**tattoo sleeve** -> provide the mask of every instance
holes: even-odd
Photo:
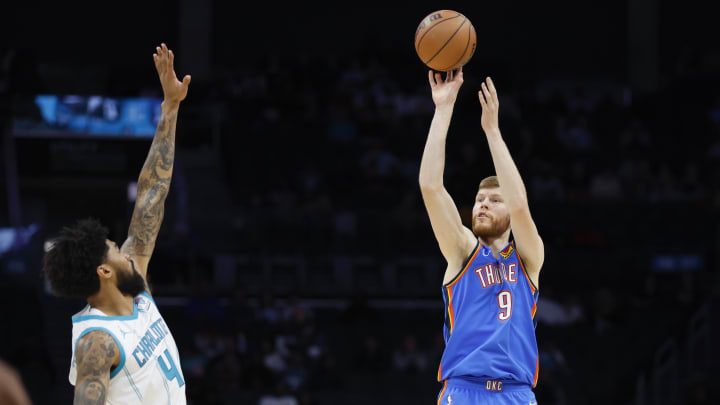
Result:
[[[164,214],[164,203],[169,190],[174,163],[175,145],[175,137],[178,109],[174,108],[169,111],[163,110],[151,147],[139,177],[137,187],[137,197],[128,232],[128,238],[124,244],[122,249],[124,253],[137,256],[151,256]]]
[[[114,362],[119,356],[119,350],[113,338],[104,331],[92,331],[79,340],[75,353],[75,360],[77,364],[77,375],[75,391],[74,405],[95,405],[105,404],[110,376],[110,370]]]

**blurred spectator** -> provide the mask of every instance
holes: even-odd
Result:
[[[611,168],[606,166],[599,171],[591,180],[590,189],[590,194],[594,199],[601,200],[618,200],[622,195],[621,184]]]
[[[283,319],[283,315],[287,310],[277,303],[273,294],[270,290],[266,289],[261,293],[260,304],[256,310],[255,317],[256,319],[269,325],[276,325]]]
[[[376,140],[372,142],[370,147],[361,158],[359,166],[363,168],[366,178],[370,181],[377,181],[397,173],[400,171],[399,162],[398,158],[393,153],[382,146],[377,140]]]
[[[232,324],[232,329],[237,339],[236,346],[239,353],[245,353],[247,350],[247,335],[255,320],[255,312],[249,304],[246,289],[242,287],[236,287],[227,309],[227,316]]]
[[[231,394],[240,389],[241,380],[245,377],[242,366],[242,360],[236,349],[232,338],[227,337],[223,339],[223,344],[224,350],[208,361],[205,374],[207,380],[214,382],[214,386],[222,393],[227,393]]]
[[[622,132],[620,138],[620,145],[624,151],[637,155],[638,152],[647,150],[651,145],[651,137],[649,132],[640,119],[635,118]]]
[[[30,399],[20,376],[14,368],[8,364],[0,360],[0,404],[7,405],[30,405],[31,403]]]
[[[203,377],[205,374],[205,366],[209,359],[203,352],[199,350],[194,340],[188,342],[180,345],[184,349],[181,358],[182,368],[183,372],[186,377]]]
[[[300,326],[308,322],[312,321],[313,317],[312,309],[301,300],[299,294],[296,292],[291,292],[289,296],[282,315],[283,320]]]
[[[185,311],[185,319],[186,323],[200,329],[215,331],[219,328],[225,317],[225,309],[220,300],[209,278],[209,269],[204,266],[200,266],[200,280],[194,286],[193,291]]]
[[[543,290],[538,299],[536,317],[537,321],[550,326],[561,326],[570,325],[579,321],[584,318],[583,310],[578,301],[577,296],[571,295],[562,302],[555,297],[551,286],[544,286]]]
[[[530,182],[531,188],[530,192],[534,200],[539,201],[561,201],[565,200],[565,190],[564,185],[559,177],[556,175],[549,162],[541,161],[536,161],[535,167],[532,171]]]
[[[556,124],[556,136],[559,142],[569,151],[584,151],[589,149],[593,144],[592,136],[587,125],[587,119],[583,116],[578,116],[571,125],[567,121],[564,117],[558,117]]]
[[[288,392],[287,387],[285,383],[280,381],[275,384],[275,388],[272,393],[266,394],[261,397],[257,405],[298,405],[298,402],[296,398]]]
[[[286,360],[281,352],[269,337],[266,337],[261,340],[261,352],[263,356],[263,366],[267,369],[278,375],[283,374],[287,368]]]
[[[306,383],[308,371],[307,370],[305,358],[302,352],[298,348],[290,351],[287,368],[284,377],[284,381],[288,388],[293,392],[297,392]]]
[[[337,104],[332,104],[330,111],[330,121],[328,127],[328,136],[331,140],[348,142],[354,140],[358,135],[358,131],[356,123],[351,119],[349,109],[344,104],[339,103]]]
[[[592,303],[593,307],[593,314],[594,330],[597,335],[604,335],[618,326],[619,317],[618,316],[617,300],[615,295],[612,290],[602,287],[595,290],[593,294],[593,299]]]
[[[327,352],[321,357],[319,366],[315,368],[313,375],[311,377],[311,387],[316,390],[340,391],[344,389],[347,383],[347,379],[344,378],[345,370],[340,368],[336,356],[331,352]]]
[[[568,403],[566,389],[571,376],[568,372],[567,366],[564,355],[553,341],[549,340],[540,341],[539,358],[540,373],[538,379],[538,385],[535,390],[536,400],[540,403],[545,403],[557,405],[564,405]]]
[[[373,335],[366,335],[362,341],[360,348],[356,350],[353,363],[356,371],[366,373],[374,373],[386,371],[390,363],[390,355],[379,340]]]
[[[418,346],[416,336],[409,334],[404,337],[403,345],[396,349],[393,354],[393,366],[395,370],[402,372],[416,373],[424,371],[428,366],[428,359],[426,355]]]

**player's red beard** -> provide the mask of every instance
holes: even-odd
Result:
[[[480,222],[476,215],[473,219],[473,232],[477,237],[484,238],[495,238],[501,236],[505,232],[506,232],[510,225],[510,217],[508,215],[498,220],[487,216],[487,222]]]

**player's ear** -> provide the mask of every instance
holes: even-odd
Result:
[[[97,273],[101,280],[104,279],[110,279],[112,276],[112,269],[108,266],[104,264],[103,264],[97,267]]]

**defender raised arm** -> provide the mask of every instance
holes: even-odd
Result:
[[[191,79],[189,75],[185,75],[181,83],[174,72],[174,54],[163,42],[153,56],[164,94],[164,99],[161,106],[162,112],[150,150],[138,179],[137,188],[137,197],[128,232],[128,239],[122,244],[121,253],[131,256],[138,272],[147,279],[147,267],[155,246],[155,241],[161,225],[164,213],[164,203],[169,190],[174,162],[176,124],[180,102],[185,99]]]
[[[423,198],[430,220],[434,234],[438,242],[440,249],[448,264],[444,282],[451,280],[459,271],[462,263],[470,253],[477,241],[471,230],[463,226],[460,215],[454,202],[444,186],[443,180],[445,161],[445,150],[447,134],[458,92],[463,82],[462,68],[455,72],[448,72],[444,82],[441,74],[429,70],[429,79],[433,100],[436,106],[435,113],[431,124],[420,167],[419,182]]]

